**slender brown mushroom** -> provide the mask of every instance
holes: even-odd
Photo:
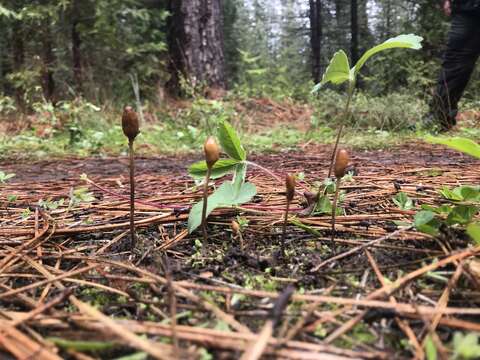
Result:
[[[348,152],[344,149],[340,149],[337,153],[334,166],[334,172],[336,179],[336,189],[333,203],[332,208],[332,234],[331,241],[334,253],[336,253],[335,236],[335,227],[336,211],[339,192],[341,183],[341,179],[344,177],[349,161],[349,157]]]
[[[131,243],[131,247],[132,251],[135,247],[136,241],[134,220],[135,204],[134,205],[135,198],[135,189],[134,166],[134,153],[133,144],[135,139],[139,132],[139,122],[138,117],[132,107],[126,106],[124,109],[122,117],[122,128],[125,135],[128,139],[129,153],[130,181],[130,223]]]
[[[287,200],[285,213],[284,218],[282,234],[281,251],[282,255],[285,256],[285,248],[286,228],[288,220],[288,216],[291,202],[294,198],[295,192],[296,181],[294,176],[290,174],[287,174],[285,178],[286,190],[286,198]]]

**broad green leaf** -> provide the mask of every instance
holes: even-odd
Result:
[[[332,205],[328,197],[329,196],[321,196],[318,201],[315,211],[316,212],[320,214],[331,214],[332,212]]]
[[[442,205],[437,207],[424,204],[420,206],[422,210],[426,210],[431,211],[438,214],[447,214],[447,215],[451,212],[452,208],[452,206],[447,204]]]
[[[479,334],[475,333],[469,333],[465,335],[459,332],[455,332],[453,340],[454,354],[454,359],[477,359],[480,357],[480,353]]]
[[[236,166],[233,181],[232,179],[233,188],[235,192],[235,198],[239,193],[240,191],[242,186],[245,182],[246,176],[247,164],[245,163],[241,163]]]
[[[236,167],[241,161],[234,159],[221,159],[215,163],[212,169],[211,178],[216,179],[224,176],[229,173],[235,172]],[[194,177],[192,178],[202,179],[206,176],[207,170],[207,165],[205,161],[201,161],[191,165],[188,170],[190,176]]]
[[[430,335],[427,335],[426,339],[425,340],[425,352],[427,360],[437,360],[437,350],[435,345]]]
[[[391,200],[402,210],[409,210],[413,208],[413,202],[411,198],[406,194],[404,192],[400,192]]]
[[[478,223],[473,223],[468,226],[466,230],[467,234],[473,239],[474,243],[478,246],[480,245],[480,223],[476,222]]]
[[[458,190],[465,201],[480,201],[480,187],[464,186],[459,186]]]
[[[232,158],[237,160],[242,161],[246,160],[246,153],[242,146],[239,138],[234,128],[226,121],[222,121],[219,125],[218,134],[219,141],[224,151]]]
[[[317,92],[321,87],[329,82],[333,84],[340,84],[350,79],[350,70],[348,58],[344,51],[340,50],[334,54],[324,74],[320,83],[313,88],[312,93]]]
[[[416,214],[414,220],[415,227],[427,224],[435,218],[435,214],[433,212],[429,211],[421,211]]]
[[[430,136],[426,136],[425,140],[431,143],[445,145],[455,150],[459,151],[477,158],[480,158],[480,144],[476,143],[470,139],[458,137],[448,138],[443,138]]]
[[[387,40],[383,43],[372,48],[365,52],[352,69],[353,75],[355,77],[368,59],[374,55],[380,52],[388,49],[399,48],[407,48],[417,50],[422,47],[421,43],[423,39],[422,37],[412,34],[404,34]]]
[[[439,233],[440,222],[435,218],[435,214],[430,211],[420,211],[415,215],[414,220],[414,224],[416,229],[421,232],[435,236]]]
[[[459,193],[451,190],[446,187],[443,187],[440,191],[439,189],[440,194],[446,199],[452,201],[462,201],[464,200],[463,196]]]
[[[240,191],[235,191],[233,184],[231,182],[227,181],[220,186],[215,192],[208,197],[207,204],[207,208],[206,217],[215,209],[219,207],[229,207],[243,204],[248,202],[255,196],[257,191],[255,185],[252,183],[243,183],[239,190]],[[190,212],[188,220],[188,228],[190,234],[201,225],[201,220],[203,208],[203,200],[193,206]]]
[[[478,208],[475,206],[463,205],[459,205],[454,207],[448,216],[446,221],[448,225],[462,224],[463,225],[469,223],[472,219],[474,215],[478,212]]]

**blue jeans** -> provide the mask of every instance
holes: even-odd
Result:
[[[452,16],[451,27],[448,36],[447,48],[444,55],[441,73],[439,77],[431,107],[433,114],[443,127],[450,128],[456,124],[455,118],[458,111],[458,103],[467,85],[480,53],[480,16],[475,13],[457,13]]]

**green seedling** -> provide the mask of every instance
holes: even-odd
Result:
[[[135,194],[134,161],[134,149],[133,145],[136,137],[139,133],[139,122],[138,117],[134,110],[130,106],[126,106],[123,113],[122,118],[122,128],[125,135],[128,139],[129,153],[130,183],[130,222],[131,244],[131,249],[133,250],[136,244],[135,227],[134,221],[135,205]]]
[[[351,114],[351,104],[353,97],[358,74],[363,66],[369,58],[378,53],[387,49],[398,48],[420,49],[422,38],[412,34],[400,35],[390,39],[381,44],[374,47],[365,52],[362,56],[352,68],[350,68],[348,57],[343,50],[336,52],[332,58],[322,78],[321,82],[314,87],[312,91],[314,93],[318,92],[325,84],[330,83],[337,85],[347,82],[347,99],[344,111],[344,115],[338,129],[334,148],[332,152],[328,176],[329,178],[332,174],[333,168],[335,161],[335,157],[344,126],[350,120]]]
[[[285,244],[286,232],[286,228],[288,221],[288,217],[291,201],[293,200],[295,193],[295,189],[296,181],[294,176],[290,174],[287,174],[285,179],[286,191],[286,200],[287,200],[284,218],[282,233],[281,250],[282,256],[285,256]]]
[[[0,171],[0,183],[6,183],[6,181],[14,177],[15,175],[16,174],[12,173],[9,174],[2,171]]]
[[[226,181],[219,186],[208,198],[208,204],[205,205],[206,209],[206,218],[215,209],[221,207],[235,207],[248,202],[256,195],[256,188],[254,184],[245,181],[247,167],[249,163],[246,159],[246,153],[237,134],[231,125],[224,121],[219,124],[217,132],[219,142],[223,150],[230,158],[224,159],[220,159],[211,166],[210,173],[210,179],[217,179],[230,173],[234,174],[232,181]],[[202,224],[202,216],[204,205],[203,200],[193,206],[190,212],[188,220],[188,229],[190,234]],[[209,171],[209,167],[206,161],[201,161],[190,166],[189,170],[189,174],[196,179],[204,179],[206,175]]]
[[[345,176],[347,167],[349,162],[349,157],[348,152],[344,149],[340,149],[335,157],[334,172],[336,179],[336,186],[334,198],[332,208],[332,229],[331,227],[332,234],[331,241],[334,253],[336,253],[335,236],[335,226],[337,203],[338,197],[341,184],[341,179]]]
[[[458,223],[458,220],[463,223],[467,222],[468,224],[472,219],[474,214],[478,212],[480,208],[478,205],[480,202],[480,192],[478,187],[461,186],[451,191],[449,189],[445,188],[440,191],[441,195],[448,200],[453,201],[459,201],[466,202],[469,204],[454,208],[453,211],[449,207],[445,208],[448,213],[447,221],[455,219]],[[444,145],[452,149],[462,152],[478,159],[480,159],[480,144],[466,138],[458,137],[446,138],[427,136],[426,141],[432,143]],[[480,222],[472,222],[466,228],[467,234],[471,237],[475,244],[480,244]],[[442,208],[432,209],[432,211],[439,213],[435,211]],[[417,226],[418,230],[422,231],[422,228]]]
[[[220,154],[218,146],[213,137],[208,137],[204,145],[205,159],[207,166],[207,172],[205,178],[203,193],[202,223],[202,228],[204,240],[205,244],[206,244],[208,236],[207,235],[206,223],[207,211],[208,187],[213,166],[219,160]]]
[[[431,143],[444,145],[458,151],[462,152],[478,159],[480,159],[480,144],[477,143],[467,138],[458,137],[446,138],[439,137],[427,136],[425,140]]]

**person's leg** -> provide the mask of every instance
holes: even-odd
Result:
[[[478,16],[462,14],[457,14],[452,17],[451,28],[448,37],[447,49],[445,53],[441,71],[432,103],[432,112],[435,118],[444,130],[451,128],[456,124],[455,118],[458,110],[458,103],[467,85],[480,53],[480,19]]]

